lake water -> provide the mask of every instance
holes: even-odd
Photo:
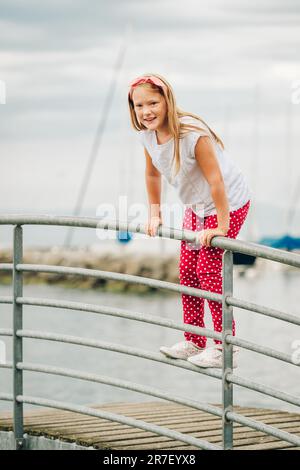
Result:
[[[217,379],[167,365],[114,352],[73,345],[68,345],[32,339],[24,339],[24,361],[34,362],[96,373],[147,385],[204,402],[221,403],[221,382]],[[24,306],[24,328],[86,337],[139,348],[156,353],[161,345],[170,345],[183,339],[183,332],[124,319],[101,315],[54,308]],[[25,285],[23,295],[83,302],[115,307],[150,314],[181,321],[181,300],[179,295],[160,293],[140,296],[108,293],[88,290],[70,289],[44,285]],[[32,372],[24,372],[24,394],[81,404],[91,404],[113,402],[131,402],[157,400],[156,398],[106,385]],[[277,308],[292,314],[299,315],[300,293],[300,275],[295,271],[281,271],[276,263],[270,262],[268,271],[263,264],[255,270],[251,268],[243,278],[235,272],[234,293],[236,297]],[[290,354],[294,353],[293,342],[300,339],[300,332],[297,326],[251,312],[235,309],[236,336]],[[294,395],[299,395],[300,375],[299,367],[245,350],[240,350],[238,367],[234,373]],[[299,411],[296,407],[238,386],[234,386],[234,403],[239,405],[278,408],[284,410]],[[0,304],[0,328],[12,328],[12,306]],[[0,369],[1,392],[11,392],[11,370]],[[7,347],[7,360],[12,361],[11,338],[1,337]],[[11,295],[11,287],[0,285],[0,295]],[[206,304],[206,327],[212,328],[210,313]],[[0,402],[0,409],[10,409],[9,402]],[[208,346],[214,341],[209,338]]]

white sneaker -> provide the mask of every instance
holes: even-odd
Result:
[[[207,368],[207,367],[218,368],[222,368],[222,348],[217,348],[214,346],[207,349],[201,353],[192,357],[187,359],[191,363],[200,367]],[[239,348],[233,345],[233,368],[237,368],[237,353],[239,352]]]
[[[201,348],[195,345],[193,342],[189,341],[183,341],[173,345],[172,347],[168,347],[164,346],[160,347],[160,351],[164,354],[169,357],[180,359],[187,359],[192,356],[199,355],[199,352],[203,352],[206,348]]]

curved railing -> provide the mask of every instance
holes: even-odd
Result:
[[[223,294],[218,294],[173,283],[141,277],[92,269],[58,266],[23,264],[23,225],[47,225],[81,227],[109,230],[119,230],[145,234],[143,225],[131,223],[120,223],[116,221],[102,221],[95,218],[46,216],[0,215],[0,225],[14,225],[13,263],[0,263],[0,270],[13,271],[13,296],[0,296],[0,303],[13,304],[13,329],[0,329],[0,335],[13,337],[13,362],[0,365],[13,371],[13,394],[0,391],[0,399],[13,402],[13,418],[16,449],[26,448],[23,425],[23,403],[31,404],[71,411],[102,418],[121,423],[172,438],[202,449],[219,450],[233,449],[233,423],[238,423],[263,432],[300,447],[300,437],[246,417],[233,411],[233,384],[235,384],[300,407],[300,398],[234,374],[232,368],[233,364],[232,349],[233,345],[297,366],[291,356],[267,347],[260,346],[233,335],[232,329],[233,311],[234,306],[300,326],[300,319],[293,315],[233,297],[233,252],[238,252],[300,268],[300,255],[251,243],[216,236],[212,241],[212,246],[224,249],[223,258]],[[147,285],[156,288],[222,302],[223,320],[223,330],[220,334],[211,330],[164,319],[157,316],[110,307],[76,302],[37,298],[23,296],[23,272],[39,272],[88,276],[105,279],[126,281],[127,283]],[[197,334],[223,341],[223,366],[221,370],[200,368],[186,361],[169,359],[160,354],[136,348],[97,340],[40,331],[23,330],[23,305],[31,305],[67,309],[124,318]],[[120,415],[73,404],[24,395],[23,390],[23,370],[75,378],[92,382],[101,383],[133,391],[189,406],[212,414],[222,418],[223,445],[219,446],[166,428]],[[78,345],[113,351],[170,365],[222,380],[222,408],[185,398],[151,387],[113,378],[81,371],[24,362],[23,357],[23,338],[32,338]],[[198,243],[198,234],[188,230],[181,230],[160,226],[157,236],[195,243]]]

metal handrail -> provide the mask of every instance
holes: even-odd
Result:
[[[127,231],[137,233],[146,234],[144,224],[129,223],[116,220],[102,220],[97,218],[85,217],[58,216],[46,215],[22,215],[0,214],[0,225],[44,225],[67,226],[86,228],[94,228],[106,230]],[[273,248],[268,247],[253,243],[241,241],[219,236],[215,236],[210,245],[234,252],[237,252],[267,259],[296,267],[300,267],[300,255]],[[197,233],[186,229],[182,230],[164,226],[159,226],[156,236],[170,239],[183,240],[193,243],[199,243]]]
[[[200,335],[205,335],[213,339],[222,340],[222,334],[212,331],[208,329],[187,324],[180,324],[170,320],[162,319],[161,317],[124,310],[123,309],[91,304],[87,304],[71,301],[61,301],[54,299],[46,299],[23,297],[18,297],[17,300],[19,304],[36,306],[60,308],[106,315],[125,318],[175,329]],[[300,364],[295,364],[291,359],[289,355],[282,353],[271,348],[264,347],[248,341],[246,341],[236,336],[227,335],[225,340],[229,343],[252,351],[263,355],[281,360],[295,366],[299,366]]]
[[[38,397],[19,395],[17,397],[19,403],[24,403],[59,409],[61,410],[70,411],[108,420],[141,429],[174,439],[183,442],[201,449],[214,450],[222,450],[222,447],[208,442],[204,440],[197,438],[160,426],[120,415],[115,413],[99,410],[84,406],[71,404],[65,402],[50,400]]]
[[[26,272],[47,273],[71,275],[79,275],[85,277],[93,277],[99,279],[114,280],[126,282],[132,284],[137,284],[159,289],[167,290],[215,301],[222,301],[222,295],[206,291],[196,288],[184,286],[164,281],[132,275],[86,268],[66,267],[49,265],[27,264],[20,264],[16,267],[19,271]],[[298,325],[300,325],[300,318],[282,311],[260,305],[233,297],[227,296],[226,300],[227,304],[250,311]],[[12,263],[0,263],[0,270],[12,271],[13,267]],[[8,297],[0,297],[0,303],[9,303]]]
[[[138,384],[133,382],[114,378],[97,374],[89,373],[71,369],[34,363],[19,363],[18,367],[23,370],[38,372],[44,372],[48,374],[57,375],[65,377],[69,377],[83,380],[93,382],[101,383],[153,396],[164,399],[206,412],[210,413],[218,417],[222,417],[222,409],[215,406],[171,394],[157,388]],[[12,369],[12,362],[10,366]]]
[[[13,336],[14,356],[12,364],[2,364],[0,367],[12,368],[14,373],[14,391],[12,395],[0,393],[0,400],[12,400],[14,405],[14,431],[17,450],[25,446],[23,427],[23,402],[78,412],[100,417],[111,415],[109,419],[177,439],[200,448],[211,449],[233,449],[233,422],[243,424],[296,445],[300,445],[300,437],[246,417],[233,412],[232,384],[239,385],[299,406],[300,398],[232,374],[232,344],[293,364],[288,355],[254,344],[232,335],[232,307],[236,306],[291,323],[300,325],[300,321],[296,316],[234,298],[232,293],[233,275],[232,252],[239,252],[300,268],[300,256],[297,254],[218,236],[213,238],[211,245],[225,250],[223,256],[223,294],[217,294],[173,283],[124,274],[81,268],[26,264],[22,264],[23,250],[22,225],[50,225],[94,228],[108,230],[119,230],[145,234],[144,225],[115,221],[104,221],[96,218],[74,217],[7,215],[0,215],[0,225],[14,224],[14,240],[13,263],[0,263],[0,270],[13,271],[13,296],[0,297],[0,303],[13,303],[14,325],[13,329],[0,329],[0,335]],[[131,283],[148,285],[159,289],[168,290],[222,302],[223,318],[223,334],[186,324],[181,324],[155,316],[102,306],[55,300],[23,297],[23,272],[43,272],[72,274],[124,281]],[[173,361],[156,353],[95,340],[45,332],[23,330],[22,323],[23,313],[22,309],[24,304],[29,305],[49,306],[116,316],[198,334],[221,340],[223,344],[223,371],[199,368],[185,361]],[[58,375],[99,382],[130,389],[180,403],[184,403],[222,417],[223,447],[164,428],[111,413],[99,412],[90,408],[23,395],[23,373],[27,370]],[[22,340],[28,337],[106,349],[163,363],[211,376],[222,380],[222,409],[192,401],[153,388],[116,379],[38,364],[23,363],[22,350]],[[158,230],[158,236],[195,243],[199,243],[198,234],[188,230],[181,230],[160,226]]]

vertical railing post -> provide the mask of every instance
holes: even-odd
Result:
[[[223,348],[222,383],[222,393],[223,415],[222,421],[223,437],[223,446],[224,450],[229,450],[233,448],[233,422],[227,420],[226,415],[227,411],[232,411],[233,407],[233,384],[227,381],[227,374],[232,373],[233,359],[233,352],[232,344],[226,343],[226,335],[232,335],[233,310],[232,306],[226,303],[226,296],[233,296],[233,256],[232,252],[226,250],[223,254],[222,281],[222,288],[223,292],[222,299],[222,340]]]
[[[15,445],[17,450],[25,448],[25,441],[23,436],[24,432],[23,427],[23,403],[18,402],[16,398],[20,395],[23,395],[23,371],[17,368],[17,364],[23,360],[23,344],[22,337],[17,337],[17,331],[23,328],[23,313],[22,304],[17,304],[17,298],[22,296],[23,288],[23,283],[22,272],[17,270],[17,264],[22,263],[23,255],[23,245],[22,226],[16,225],[14,228],[13,255],[13,390],[14,404],[13,417],[14,429]]]

